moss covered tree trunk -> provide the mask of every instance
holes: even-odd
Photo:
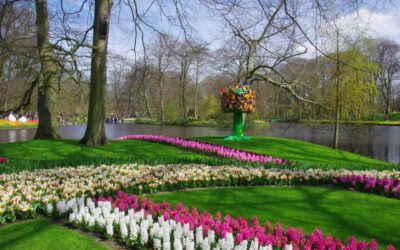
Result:
[[[57,65],[55,61],[54,53],[51,45],[49,42],[49,28],[48,21],[47,0],[36,0],[36,11],[37,17],[36,21],[37,31],[37,39],[41,68],[38,87],[38,101],[37,105],[38,111],[38,120],[39,120],[37,132],[34,139],[56,139],[60,138],[58,129],[56,109],[57,95],[57,80],[56,76],[57,70]]]
[[[104,122],[105,116],[105,96],[106,92],[107,70],[106,66],[107,48],[110,12],[112,4],[112,0],[96,0],[95,3],[94,29],[91,68],[90,93],[88,117],[88,121],[85,134],[81,140],[81,144],[93,147],[95,146],[104,145],[107,141]]]

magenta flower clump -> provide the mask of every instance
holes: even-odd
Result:
[[[351,191],[358,190],[368,192],[372,192],[385,195],[389,197],[400,198],[400,180],[393,178],[379,178],[375,176],[361,175],[351,174],[353,175],[347,175],[336,178],[332,180],[332,184],[347,187]]]
[[[8,159],[4,157],[0,157],[0,164],[3,164],[8,162]]]

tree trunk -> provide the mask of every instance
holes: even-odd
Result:
[[[55,60],[53,50],[49,42],[49,36],[48,32],[49,28],[48,21],[47,0],[36,0],[36,10],[37,18],[36,22],[37,30],[37,39],[41,68],[38,89],[38,100],[37,104],[38,114],[38,121],[39,119],[38,128],[34,139],[60,139],[58,128],[56,111],[57,93],[57,77],[56,79],[57,66],[54,60]]]
[[[391,112],[391,105],[392,91],[391,80],[389,77],[388,82],[388,83],[386,87],[387,91],[387,96],[385,105],[386,107],[386,114],[390,114]]]
[[[182,67],[181,76],[181,92],[182,108],[183,118],[186,122],[187,118],[187,114],[186,97],[186,79],[187,81],[186,72],[186,67]]]
[[[198,60],[196,67],[196,72],[195,85],[194,102],[194,117],[197,121],[198,117],[198,88],[199,78],[200,64],[200,60]]]
[[[164,121],[165,117],[164,116],[164,100],[163,83],[163,73],[159,71],[158,81],[159,89],[160,107],[160,120],[163,121]]]
[[[85,134],[79,143],[93,147],[103,145],[107,142],[104,120],[105,118],[105,99],[107,75],[106,59],[107,57],[107,46],[109,26],[109,21],[112,3],[112,0],[95,0],[95,6],[94,25],[92,54],[91,67],[90,92],[88,118],[88,120]]]
[[[187,118],[187,113],[186,96],[186,80],[184,77],[184,81],[182,83],[182,104],[183,114],[183,118],[186,122]]]
[[[154,118],[153,117],[152,113],[148,99],[148,94],[147,96],[148,90],[146,86],[146,81],[147,67],[145,62],[144,65],[144,66],[141,79],[141,83],[143,87],[143,92],[145,104],[146,112],[150,119]]]
[[[334,131],[333,144],[333,148],[336,149],[338,148],[339,138],[339,126],[340,114],[340,110],[339,103],[340,105],[339,89],[340,77],[339,79],[340,71],[340,67],[339,62],[340,64],[339,57],[339,39],[338,41],[339,34],[336,34],[336,73],[335,71],[336,79],[336,98],[335,109],[336,107],[335,114],[335,124]]]

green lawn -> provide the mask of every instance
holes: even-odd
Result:
[[[16,250],[32,250],[61,249],[65,250],[70,249],[89,249],[87,250],[96,249],[108,249],[105,245],[101,245],[96,242],[94,238],[83,235],[74,230],[55,224],[50,223],[48,220],[41,217],[23,222],[14,223],[0,227],[0,249],[7,250],[15,249]]]
[[[105,157],[114,158],[138,157],[139,156],[149,158],[169,158],[174,157],[191,158],[199,157],[199,155],[191,152],[174,147],[169,146],[156,143],[135,140],[117,141],[110,141],[108,145],[100,147],[92,148],[79,145],[77,140],[56,140],[52,141],[46,140],[29,140],[31,141],[8,143],[0,143],[0,155],[5,156],[10,159],[39,160],[67,160],[87,158],[92,158],[92,159]]]
[[[160,163],[195,162],[211,162],[216,161],[215,158],[198,154],[185,150],[157,143],[147,142],[134,140],[120,141],[110,141],[108,145],[94,148],[79,145],[77,140],[29,140],[31,141],[8,143],[0,143],[0,156],[6,157],[10,160],[9,164],[0,168],[0,173],[16,172],[27,169],[34,170],[32,169],[49,168],[60,166],[69,166],[99,164],[111,164],[137,162],[156,164]]]
[[[108,145],[95,148],[91,148],[79,145],[77,140],[32,140],[23,142],[5,143],[0,143],[0,156],[9,158],[11,162],[0,169],[0,173],[16,172],[27,169],[51,168],[57,166],[70,166],[100,164],[114,164],[136,162],[154,164],[177,163],[201,163],[211,165],[228,165],[232,164],[249,165],[248,163],[240,163],[232,159],[215,157],[159,143],[134,140],[118,141],[110,141]],[[196,139],[240,149],[287,159],[293,163],[289,168],[299,168],[303,169],[314,168],[328,168],[333,169],[345,167],[349,169],[399,169],[399,167],[391,164],[344,151],[333,149],[319,145],[296,140],[271,137],[256,137],[249,141],[226,141],[219,137],[201,137]]]
[[[230,147],[253,152],[270,155],[274,157],[278,157],[294,161],[309,162],[329,164],[339,164],[346,165],[351,164],[380,165],[392,165],[389,163],[369,158],[356,154],[341,150],[335,150],[331,148],[298,140],[274,137],[254,137],[249,141],[227,141],[220,137],[198,137],[194,139],[211,143],[218,144]]]
[[[206,210],[214,214],[218,211],[236,216],[242,216],[249,220],[256,215],[263,224],[267,219],[274,223],[280,222],[284,225],[291,225],[297,227],[301,227],[308,233],[317,227],[328,233],[347,241],[348,236],[354,235],[359,239],[369,240],[373,238],[377,239],[380,245],[394,244],[394,246],[400,247],[399,227],[400,209],[400,200],[392,199],[367,193],[353,192],[333,187],[267,187],[210,189],[167,193],[149,196],[157,202],[166,201],[174,204],[180,202],[191,207],[195,207],[202,211]]]

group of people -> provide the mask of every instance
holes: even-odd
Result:
[[[105,123],[119,123],[123,122],[122,117],[111,116],[107,116],[105,119]]]
[[[22,114],[15,113],[15,114],[11,112],[11,113],[0,116],[1,120],[2,119],[8,120],[12,122],[26,122],[29,120],[38,120],[38,113],[36,112],[29,112]],[[57,118],[58,122],[62,124],[76,124],[83,123],[87,122],[87,116],[85,115],[72,114],[58,113]],[[107,116],[105,119],[105,123],[119,123],[123,122],[123,118],[121,115],[120,117],[114,116]]]
[[[38,116],[37,117],[37,112],[28,112],[24,114],[13,114],[11,111],[11,113],[7,115],[8,114],[2,115],[4,116],[0,118],[8,120],[11,122],[16,122],[18,121],[24,123],[28,121],[29,120],[37,120]]]

